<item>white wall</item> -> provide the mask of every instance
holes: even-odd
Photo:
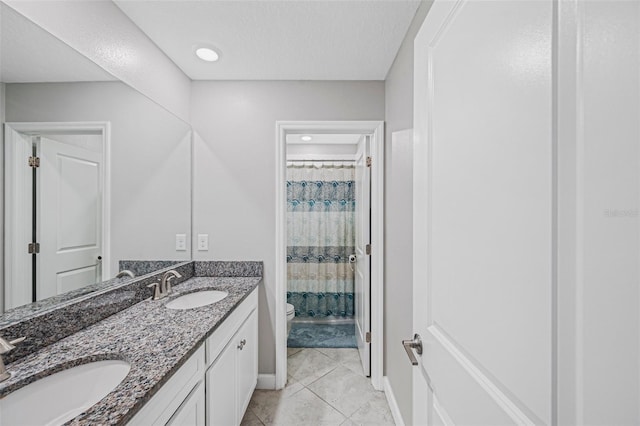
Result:
[[[207,82],[197,81],[192,84],[192,123],[195,131],[194,198],[194,234],[209,233],[210,249],[207,253],[194,251],[194,260],[264,260],[264,283],[260,288],[260,345],[259,370],[261,374],[273,374],[275,370],[274,326],[275,322],[275,152],[275,125],[277,120],[384,120],[384,82],[357,82],[225,81]]]
[[[190,251],[175,252],[175,233],[190,234],[190,192],[191,180],[190,157],[190,129],[188,125],[152,101],[121,82],[103,82],[99,83],[62,83],[6,84],[6,120],[10,122],[27,121],[41,122],[50,121],[109,121],[111,125],[111,219],[112,257],[109,261],[112,271],[117,270],[117,260],[122,259],[190,260]]]
[[[291,156],[295,156],[295,159],[301,159],[301,157],[312,158],[317,159],[332,158],[336,156],[343,158],[351,157],[351,159],[354,159],[357,151],[357,144],[287,144],[287,160]]]
[[[385,193],[388,194],[385,200],[385,305],[384,314],[385,322],[384,375],[388,378],[405,424],[412,424],[412,371],[406,354],[401,345],[401,339],[408,339],[413,336],[412,315],[412,228],[404,225],[412,223],[411,185],[402,189],[402,183],[407,181],[412,182],[412,163],[405,164],[409,152],[407,146],[393,146],[390,142],[392,132],[413,128],[413,41],[431,6],[432,2],[423,2],[419,7],[385,81],[386,157],[385,171]]]
[[[186,121],[189,121],[189,101],[190,79],[128,18],[112,1],[98,0],[85,2],[79,1],[29,1],[7,0],[8,5],[103,68],[114,76],[152,99]]]
[[[595,2],[559,3],[561,28],[558,89],[559,123],[558,143],[559,151],[559,244],[558,280],[559,306],[558,364],[559,380],[559,424],[640,424],[640,298],[638,261],[640,257],[640,166],[640,79],[640,3],[619,1],[615,2]]]

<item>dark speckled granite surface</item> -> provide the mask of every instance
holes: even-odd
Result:
[[[263,261],[258,261],[195,261],[195,268],[194,276],[235,277],[263,277]]]
[[[153,291],[148,285],[158,281],[166,269],[158,272],[133,279],[128,279],[121,285],[112,286],[100,291],[40,310],[30,315],[22,316],[4,315],[0,324],[0,336],[7,340],[11,340],[21,337],[26,337],[25,341],[16,346],[16,348],[4,356],[5,363],[10,363],[60,340],[134,305],[151,296]],[[173,267],[184,276],[174,282],[178,283],[184,281],[193,276],[194,270],[193,261]]]
[[[185,261],[167,261],[145,260],[119,260],[119,271],[128,270],[134,273],[135,276],[139,276],[144,275],[179,264]]]
[[[174,287],[174,292],[170,297],[158,301],[144,300],[60,340],[9,365],[12,376],[8,381],[0,384],[0,397],[41,377],[66,368],[95,360],[112,359],[123,359],[131,364],[130,372],[117,388],[90,409],[68,423],[73,425],[124,424],[134,416],[139,410],[199,347],[205,340],[233,310],[261,282],[261,277],[194,277]],[[187,310],[172,310],[165,307],[166,303],[182,294],[200,289],[215,289],[229,291],[229,296],[215,304]],[[128,300],[124,294],[112,297],[121,297]],[[93,300],[94,306],[101,301]]]

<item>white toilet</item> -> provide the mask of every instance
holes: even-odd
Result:
[[[295,308],[292,304],[288,303],[286,305],[287,326],[287,336],[288,336],[291,330],[291,325],[292,321],[295,316]]]

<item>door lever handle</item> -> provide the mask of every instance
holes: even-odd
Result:
[[[418,361],[413,352],[414,348],[418,354],[418,355],[422,355],[423,351],[423,347],[422,342],[420,335],[416,333],[412,340],[403,340],[402,343],[405,350],[409,358],[412,365],[417,367]]]

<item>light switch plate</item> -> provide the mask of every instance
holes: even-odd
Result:
[[[198,250],[201,251],[208,251],[208,234],[198,234]]]
[[[186,234],[176,234],[176,241],[175,245],[176,247],[176,251],[186,251]]]

